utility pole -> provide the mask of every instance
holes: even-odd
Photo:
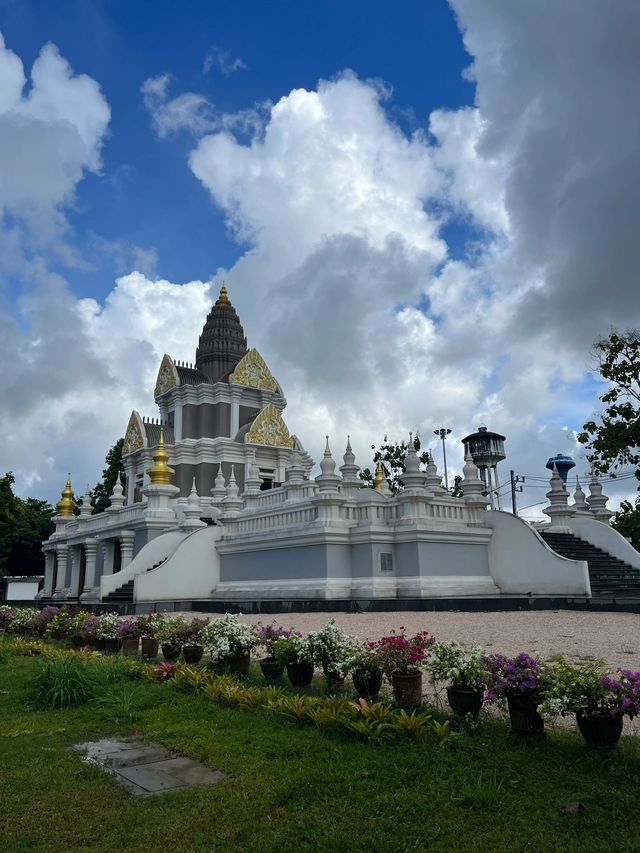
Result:
[[[516,497],[516,492],[523,493],[523,486],[517,486],[516,484],[525,482],[524,476],[515,475],[514,471],[510,469],[511,496],[512,498],[512,511],[514,515],[518,515]]]
[[[442,442],[445,485],[447,492],[449,488],[448,483],[448,475],[446,455],[446,449],[445,440],[448,435],[453,431],[447,428],[442,428],[434,430],[435,435],[441,438]]]

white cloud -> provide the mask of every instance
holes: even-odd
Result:
[[[213,107],[203,95],[190,92],[185,93],[169,99],[168,90],[171,78],[167,73],[145,80],[141,88],[145,105],[151,114],[155,131],[162,139],[181,130],[186,130],[198,136],[216,128],[220,125],[215,117]]]
[[[243,60],[239,57],[232,57],[230,51],[223,50],[214,44],[206,54],[203,65],[203,73],[207,75],[214,66],[218,68],[225,77],[229,77],[238,70],[246,70],[247,66]]]

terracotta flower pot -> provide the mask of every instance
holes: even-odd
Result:
[[[185,662],[189,664],[196,664],[200,662],[202,658],[204,650],[202,646],[198,645],[185,645],[182,650]]]
[[[483,690],[472,690],[457,688],[450,685],[447,689],[447,695],[449,704],[455,715],[460,717],[464,717],[469,714],[475,718],[479,715],[483,701]]]
[[[544,720],[538,712],[537,707],[538,703],[529,697],[521,695],[512,695],[507,697],[508,708],[510,717],[512,733],[519,736],[542,736],[544,733]]]
[[[355,670],[352,674],[352,678],[354,687],[359,698],[362,698],[368,701],[375,700],[378,696],[382,687],[383,675],[382,671],[378,670],[374,671],[361,671]]]
[[[395,701],[400,707],[407,708],[414,708],[420,706],[422,699],[422,672],[418,671],[413,673],[393,673],[391,677]]]
[[[180,655],[182,649],[180,644],[176,643],[162,643],[162,653],[165,661],[169,662],[173,662],[177,661]]]
[[[293,687],[301,688],[308,687],[312,681],[314,673],[314,664],[311,662],[304,662],[300,663],[290,663],[286,665],[287,673],[289,679]]]
[[[606,714],[596,714],[588,715],[577,713],[576,718],[578,727],[586,742],[587,748],[592,749],[611,749],[616,745],[621,736],[623,728],[623,717],[619,715],[613,716]]]
[[[271,683],[277,681],[282,677],[284,670],[284,665],[275,660],[275,658],[263,658],[259,663],[262,673],[267,683]]]
[[[150,637],[143,637],[141,641],[142,649],[142,655],[146,658],[156,658],[158,655],[159,645],[158,641]]]
[[[122,651],[125,656],[135,656],[138,654],[139,644],[139,638],[124,638],[122,641]]]

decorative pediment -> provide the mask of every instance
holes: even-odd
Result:
[[[269,404],[258,414],[246,436],[246,442],[260,445],[293,448],[293,440],[285,423],[279,411],[273,404]]]
[[[255,388],[273,391],[278,391],[277,383],[259,352],[254,348],[247,352],[245,356],[239,362],[229,378],[229,382]]]
[[[123,448],[122,452],[123,456],[127,455],[143,447],[144,446],[143,429],[142,421],[139,414],[134,410],[131,415],[127,428],[124,440]]]
[[[162,395],[172,388],[179,384],[179,377],[174,363],[170,356],[165,354],[162,359],[158,373],[154,394],[156,398]]]

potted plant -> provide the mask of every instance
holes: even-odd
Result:
[[[186,663],[193,664],[199,663],[202,658],[204,652],[204,648],[201,638],[201,632],[208,624],[208,619],[194,618],[189,622],[185,620],[183,624],[176,627],[175,632],[176,639],[181,643],[182,647],[183,656]]]
[[[391,681],[393,687],[395,702],[402,707],[416,707],[420,705],[422,700],[422,673],[421,668],[426,662],[429,657],[429,649],[436,639],[426,631],[419,632],[412,637],[408,636],[405,628],[401,626],[398,633],[394,632],[390,635],[382,638],[377,642],[377,650],[383,671]]]
[[[83,626],[83,635],[84,643],[92,648],[97,649],[104,650],[104,640],[97,636],[97,630],[100,620],[98,616],[91,614],[89,614]]]
[[[289,637],[282,637],[274,640],[272,646],[276,660],[286,667],[288,677],[293,687],[304,688],[311,684],[314,673],[314,660],[313,651],[307,639],[293,632]]]
[[[160,637],[163,632],[164,625],[166,618],[163,613],[154,613],[150,611],[147,615],[139,617],[141,629],[141,646],[143,658],[154,659],[158,656]]]
[[[383,676],[377,643],[365,641],[353,649],[348,660],[348,667],[351,672],[354,687],[359,698],[368,701],[375,701],[378,697],[382,686]]]
[[[578,727],[589,749],[609,749],[615,746],[622,733],[624,715],[634,717],[640,713],[640,673],[621,669],[613,676],[605,670],[604,660],[590,661],[576,665],[569,664],[563,657],[557,655],[552,664],[552,677],[541,709],[546,713],[563,715],[575,714]]]
[[[82,647],[85,643],[85,626],[90,616],[87,610],[79,610],[74,613],[70,612],[67,617],[66,632],[72,644],[77,647]]]
[[[322,667],[327,683],[329,693],[344,687],[344,680],[349,670],[349,657],[360,645],[359,640],[347,634],[335,624],[336,620],[332,619],[317,631],[308,633],[306,640],[312,651],[315,664]]]
[[[57,609],[57,613],[48,620],[44,635],[49,639],[62,640],[68,639],[70,635],[69,626],[70,628],[70,619],[72,615],[71,611],[65,606]]]
[[[509,658],[497,653],[486,656],[485,663],[488,670],[486,701],[493,702],[503,699],[507,700],[512,732],[519,736],[539,736],[544,734],[544,721],[537,708],[545,698],[545,692],[549,683],[549,672],[538,659],[525,653]]]
[[[118,635],[117,631],[120,620],[119,614],[114,613],[102,613],[98,618],[98,623],[96,627],[96,637],[104,642],[104,649],[107,654],[114,654],[118,652],[121,646],[121,640]]]
[[[265,652],[265,657],[259,660],[259,664],[263,675],[267,683],[272,683],[279,680],[282,676],[284,671],[284,664],[277,660],[275,656],[274,641],[281,638],[287,638],[296,633],[292,628],[286,629],[272,624],[265,626],[259,625],[259,640]]]
[[[435,642],[432,649],[432,656],[429,662],[432,683],[447,682],[446,690],[449,704],[456,716],[463,717],[469,714],[473,717],[477,717],[482,706],[485,686],[489,672],[486,665],[486,651],[477,645],[468,652],[456,641],[446,642]]]
[[[181,616],[170,618],[164,618],[162,621],[158,620],[154,626],[154,634],[161,647],[162,653],[165,661],[172,663],[177,661],[180,655],[182,648],[182,644],[181,637],[184,635],[186,627],[186,620]]]
[[[36,636],[41,637],[45,635],[48,626],[52,619],[58,615],[59,608],[51,605],[47,605],[35,613],[31,621],[30,632]]]
[[[122,642],[122,650],[124,655],[129,656],[134,656],[138,654],[139,644],[143,628],[138,618],[132,617],[123,619],[119,623],[116,630],[116,635]]]
[[[201,642],[210,655],[212,664],[229,668],[233,672],[247,676],[250,669],[250,653],[259,643],[259,637],[256,628],[239,622],[237,614],[224,614],[224,616],[211,621],[200,631]]]

